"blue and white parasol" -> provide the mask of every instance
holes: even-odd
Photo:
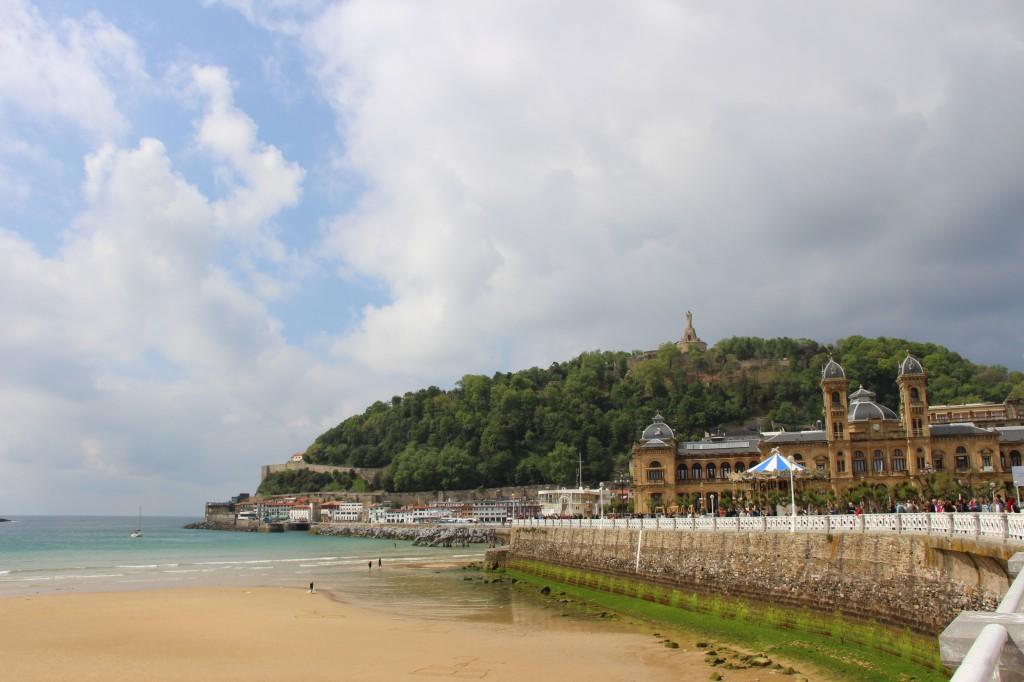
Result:
[[[782,456],[778,448],[773,448],[769,457],[752,468],[748,469],[745,475],[751,478],[760,477],[769,478],[776,478],[780,476],[788,476],[790,480],[791,506],[791,532],[795,532],[796,518],[794,483],[794,475],[807,474],[807,469],[799,464]]]

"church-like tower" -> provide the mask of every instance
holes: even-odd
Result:
[[[821,385],[825,418],[826,437],[829,442],[838,441],[848,441],[850,437],[848,427],[848,381],[843,368],[834,359],[830,358],[827,364],[823,367]]]
[[[707,344],[699,338],[693,326],[693,315],[691,311],[687,311],[686,316],[687,323],[680,341],[676,344],[680,351],[684,353],[688,352],[693,348],[704,352],[707,348]]]
[[[929,445],[930,435],[927,416],[928,410],[926,373],[921,363],[908,351],[900,365],[897,380],[900,397],[900,416],[906,433],[908,454],[908,468],[911,473],[916,473],[922,461],[927,468],[930,461]]]
[[[848,381],[841,365],[831,357],[822,370],[821,386],[825,419],[825,434],[827,443],[830,472],[832,478],[848,476],[850,471],[849,467],[850,443],[848,403]]]

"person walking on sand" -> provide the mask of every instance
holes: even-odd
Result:
[[[314,593],[314,583],[312,580],[309,584],[309,593]]]
[[[371,570],[372,572],[372,560],[368,561],[368,570]]]
[[[378,561],[378,567],[380,568],[382,565],[381,559],[379,556]]]

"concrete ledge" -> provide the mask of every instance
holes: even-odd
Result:
[[[1008,559],[1007,564],[1007,572],[1010,577],[1014,578],[1024,570],[1024,552],[1018,552]]]
[[[943,663],[950,668],[958,667],[974,644],[985,625],[998,624],[1006,628],[1009,638],[1003,649],[1000,661],[1000,680],[1024,680],[1024,653],[1021,648],[1024,643],[1024,614],[1003,614],[988,612],[964,611],[939,635],[940,655]]]

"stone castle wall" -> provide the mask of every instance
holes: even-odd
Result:
[[[992,610],[1008,587],[1002,549],[973,554],[964,547],[938,546],[930,538],[892,535],[834,535],[774,533],[729,533],[570,528],[515,528],[507,560],[528,559],[642,579],[709,594],[719,594],[843,614],[932,634],[940,632],[961,610]],[[636,568],[638,538],[640,542],[639,572]]]

